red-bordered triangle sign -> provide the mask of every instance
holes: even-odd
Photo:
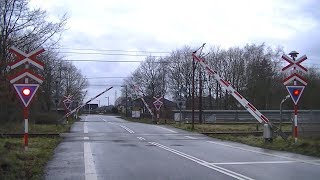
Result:
[[[158,110],[159,111],[163,103],[162,103],[160,99],[162,99],[162,97],[158,98],[154,97],[155,101],[153,103],[157,111]]]
[[[25,107],[28,107],[31,101],[39,87],[39,84],[13,84],[14,87],[17,93]]]
[[[64,96],[65,99],[63,101],[66,111],[69,111],[71,103],[72,103],[72,99],[71,101],[72,96],[70,95],[66,96]]]

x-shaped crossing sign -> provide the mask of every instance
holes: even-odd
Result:
[[[27,62],[30,64],[31,64],[42,70],[44,69],[44,63],[41,62],[36,59],[36,56],[45,51],[42,47],[39,48],[29,53],[26,53],[20,50],[15,47],[12,47],[8,50],[12,53],[16,55],[16,61],[13,62],[9,64],[10,68],[13,69]]]
[[[302,56],[296,60],[295,60],[284,54],[282,57],[282,59],[283,59],[289,63],[290,64],[286,66],[281,70],[285,72],[286,72],[291,69],[290,68],[290,67],[295,68],[297,69],[295,70],[300,70],[305,73],[307,73],[307,69],[300,64],[301,63],[307,59],[307,56],[305,55]]]

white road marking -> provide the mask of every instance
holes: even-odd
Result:
[[[210,143],[224,146],[245,151],[256,153],[265,155],[270,156],[286,159],[292,160],[292,161],[305,163],[319,166],[320,164],[318,163],[313,163],[312,161],[299,159],[295,158],[286,157],[286,156],[277,155],[269,153],[262,152],[254,150],[243,148],[239,147],[226,144],[222,143],[215,142],[211,141],[206,141]]]
[[[192,156],[176,150],[163,145],[155,142],[147,142],[149,143],[156,146],[173,153],[190,160],[208,168],[212,169],[219,172],[237,179],[242,180],[253,180],[252,178],[248,177],[230,170],[217,166],[211,163],[209,163],[205,161]]]
[[[199,139],[194,137],[189,136],[185,136],[186,138],[193,139]]]
[[[134,131],[123,125],[117,124],[118,123],[109,122],[108,123],[116,125],[121,127],[127,131],[131,134],[136,133]]]
[[[281,164],[290,163],[294,163],[297,161],[256,161],[256,162],[254,161],[252,162],[234,162],[218,163],[210,163],[208,164],[219,165],[243,165],[258,164]]]
[[[87,122],[84,122],[84,133],[88,133],[88,131]]]
[[[140,140],[145,140],[145,138],[141,137],[136,137]]]
[[[158,127],[171,132],[176,133],[178,133],[176,131],[166,128],[160,126],[156,126]]]
[[[85,173],[85,179],[88,180],[97,180],[97,176],[95,167],[92,154],[91,147],[89,142],[84,142],[84,157]],[[89,140],[89,138],[88,137],[84,137],[84,140]]]
[[[97,180],[97,176],[95,167],[92,154],[90,142],[85,141],[84,144],[84,157],[85,175],[85,180]],[[84,133],[88,133],[88,130],[86,122],[84,122]],[[85,137],[82,139],[86,140],[89,140],[89,137]]]
[[[122,125],[118,125],[127,131],[132,134],[135,132],[133,131],[127,127]]]

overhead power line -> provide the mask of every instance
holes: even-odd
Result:
[[[128,78],[126,77],[88,77],[85,79],[117,79],[120,78],[118,79]]]
[[[97,51],[114,52],[120,52],[137,53],[157,53],[168,54],[172,52],[167,51],[150,51],[136,50],[138,51],[131,50],[127,50],[111,49],[101,49],[85,48],[73,48],[61,47],[59,48],[54,48],[52,49],[57,49],[74,50],[91,51]]]
[[[67,61],[75,61],[90,62],[104,62],[115,63],[119,62],[120,63],[132,63],[143,62],[142,60],[140,61],[135,60],[131,61],[121,60],[120,61],[114,60],[100,60],[84,59],[72,59],[68,60],[64,60]]]
[[[108,55],[113,56],[111,55],[118,56],[144,56],[159,57],[165,57],[163,56],[154,55],[148,54],[130,54],[114,53],[103,53],[87,52],[61,52],[59,53],[72,54],[91,54],[104,55]]]
[[[72,61],[85,62],[98,62],[113,63],[140,63],[145,61],[143,60],[131,60],[133,61],[125,60],[102,60],[86,59],[70,59],[68,60],[63,60],[66,61],[70,61],[74,62]],[[180,62],[168,61],[155,61],[152,63],[178,63]]]
[[[103,87],[110,86],[124,86],[122,85],[116,85],[110,84],[112,85],[108,84],[105,85],[101,84],[94,84],[90,85],[89,83],[89,86],[99,86]]]

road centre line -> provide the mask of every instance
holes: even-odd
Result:
[[[192,156],[179,151],[168,147],[158,143],[154,142],[148,142],[148,143],[156,146],[163,149],[173,153],[190,160],[195,162],[201,165],[219,172],[237,179],[242,180],[253,180],[252,178],[248,177],[230,170],[220,167],[211,163],[209,163],[205,161]]]
[[[136,137],[140,140],[147,140],[145,138],[141,137]]]
[[[117,124],[118,123],[109,122],[107,123],[113,124],[119,126],[127,131],[131,134],[136,133],[134,131],[123,125]]]
[[[132,134],[135,132],[133,131],[127,127],[122,125],[118,125],[127,131]]]
[[[190,139],[199,139],[194,137],[189,136],[183,136]]]
[[[244,165],[259,164],[279,164],[292,163],[296,163],[296,161],[255,161],[251,162],[234,162],[218,163],[210,163],[208,164],[217,165]]]
[[[211,141],[206,141],[209,143],[220,145],[233,148],[236,149],[237,149],[250,152],[261,154],[265,155],[270,156],[286,159],[297,162],[299,162],[315,165],[319,166],[320,164],[318,163],[313,163],[311,159],[311,161],[307,160],[303,160],[294,158],[287,157],[285,156],[277,155],[269,153],[262,152],[254,150],[243,148],[235,146],[229,145],[222,143],[215,142]]]
[[[87,122],[84,122],[84,126],[83,124],[84,128],[84,133],[86,133],[87,135],[88,131]]]
[[[166,128],[160,126],[156,126],[158,127],[171,132],[176,133],[178,133],[176,131]]]

